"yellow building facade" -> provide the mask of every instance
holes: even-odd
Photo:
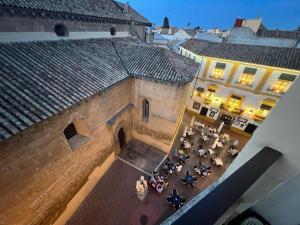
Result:
[[[200,67],[194,81],[190,96],[189,103],[186,109],[200,114],[203,118],[213,122],[221,123],[222,121],[233,130],[243,134],[247,136],[251,136],[257,127],[264,121],[280,99],[289,89],[300,73],[300,70],[291,69],[247,62],[218,57],[214,57],[205,55],[197,54],[181,45],[180,52],[182,55],[193,59],[200,64]]]

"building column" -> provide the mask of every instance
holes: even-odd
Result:
[[[237,70],[239,65],[238,63],[234,63],[229,75],[229,76],[225,84],[225,86],[229,87],[230,86],[231,86],[232,81]]]
[[[201,78],[201,80],[205,80],[207,76],[208,71],[211,63],[211,59],[207,58],[209,59],[206,60],[205,69]]]
[[[254,91],[255,94],[259,94],[269,78],[272,74],[273,73],[273,69],[268,69],[270,68],[266,69],[266,71],[263,77],[260,81],[256,87]]]

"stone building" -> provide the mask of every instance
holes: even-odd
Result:
[[[78,1],[72,0],[35,0],[25,1],[19,0],[15,1],[9,0],[0,0],[0,42],[19,41],[46,40],[75,39],[90,38],[109,37],[113,36],[120,37],[124,37],[131,35],[138,37],[142,41],[146,41],[145,31],[145,27],[151,26],[151,23],[140,14],[127,4],[111,0],[101,0],[97,1],[91,0]]]
[[[137,12],[123,4],[108,0],[98,1],[86,1],[82,5],[69,1],[7,1],[1,0],[0,36],[4,37],[2,41],[7,42],[9,38],[15,37],[11,40],[26,40],[21,42],[0,43],[0,159],[1,163],[0,176],[0,224],[51,224],[65,209],[72,198],[87,181],[92,171],[105,165],[110,165],[124,146],[133,138],[153,146],[165,152],[169,151],[184,112],[191,81],[197,70],[197,65],[191,60],[160,48],[152,47],[139,42],[149,21],[140,21],[142,17]],[[129,20],[125,10],[132,12]],[[104,36],[117,36],[110,38],[97,38]],[[56,24],[63,25],[57,29]],[[86,26],[82,31],[80,26]],[[118,37],[118,33],[124,33]]]
[[[198,114],[202,115],[204,119],[214,122],[219,122],[223,121],[233,130],[249,137],[268,115],[285,93],[291,86],[300,73],[300,50],[297,48],[281,48],[277,47],[248,45],[225,43],[220,43],[191,39],[181,45],[181,54],[198,62],[201,66],[193,85],[194,86],[188,106],[188,109]]]

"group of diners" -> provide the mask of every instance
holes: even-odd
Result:
[[[203,123],[195,121],[192,126],[186,128],[180,140],[180,149],[175,150],[172,160],[169,156],[162,164],[159,170],[153,172],[152,176],[150,176],[149,181],[152,187],[159,193],[161,193],[168,188],[169,184],[167,180],[173,174],[179,175],[190,156],[190,154],[196,154],[200,159],[198,164],[193,167],[193,172],[200,177],[208,177],[212,172],[212,168],[216,166],[223,166],[223,162],[220,155],[225,145],[229,146],[229,147],[226,153],[228,156],[235,157],[239,152],[238,147],[239,141],[237,140],[230,144],[230,136],[225,133],[220,133],[221,129],[217,129],[206,125]],[[172,194],[166,199],[175,209],[179,209],[185,202],[185,198],[177,194],[176,188],[174,189]],[[181,177],[181,182],[187,186],[193,188],[198,179],[197,176],[193,176],[187,168],[183,177]],[[193,141],[198,138],[199,145],[195,148]],[[207,157],[208,159],[207,163],[204,162]],[[193,146],[193,150],[191,150]]]
[[[167,177],[164,176],[159,174],[157,171],[154,171],[150,177],[149,178],[149,182],[151,186],[155,189],[157,193],[161,194],[166,188],[167,190],[167,188],[169,184],[167,181]]]
[[[212,170],[211,166],[205,164],[205,163],[200,160],[197,166],[196,164],[194,167],[194,171],[200,176],[207,177],[211,174]]]

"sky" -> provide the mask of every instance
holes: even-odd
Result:
[[[187,27],[188,22],[190,22],[190,27],[196,27],[198,26],[204,29],[217,27],[223,29],[229,29],[233,26],[234,22],[237,17],[244,18],[254,18],[261,17],[263,18],[263,22],[268,29],[272,29],[293,30],[300,26],[300,0],[205,0],[207,1],[199,0],[121,0],[121,2],[129,2],[131,6],[138,11],[151,22],[157,25],[162,25],[164,16],[169,17],[170,26]]]

